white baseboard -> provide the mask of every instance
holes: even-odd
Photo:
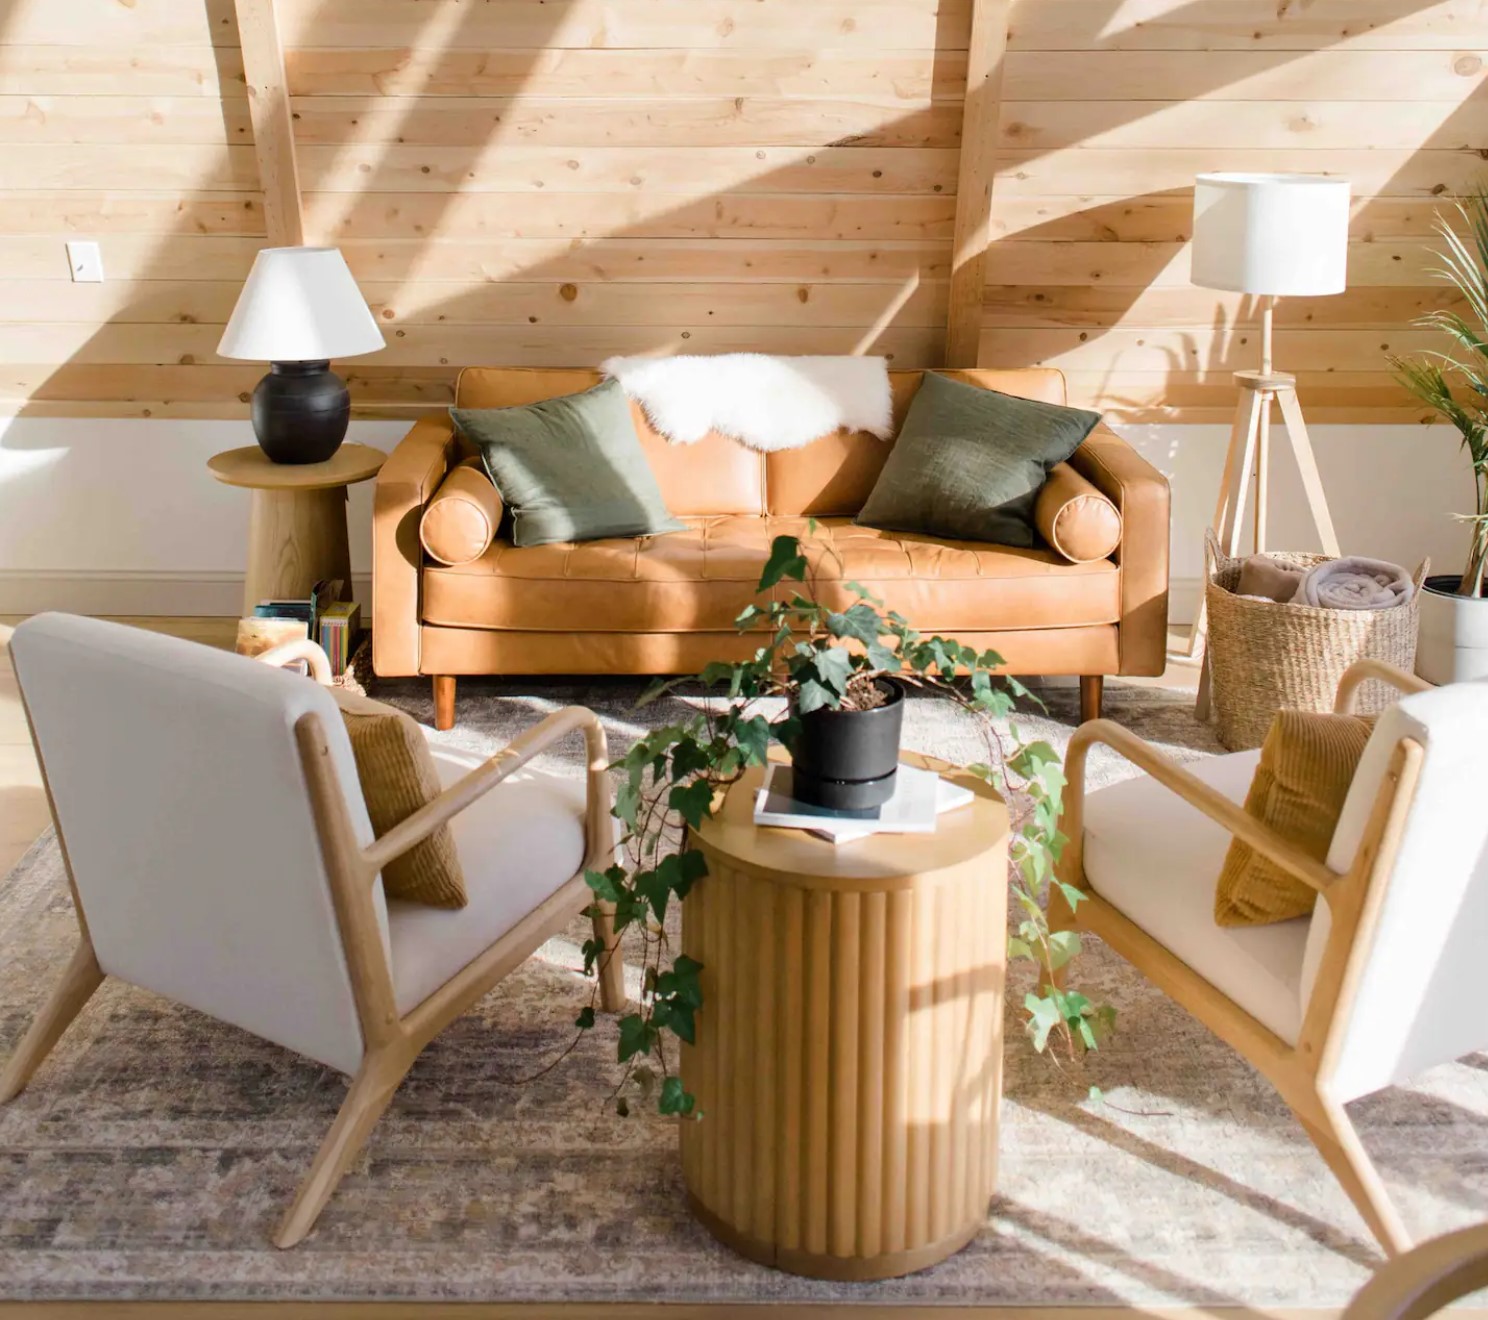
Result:
[[[1187,627],[1193,623],[1203,587],[1203,580],[1199,578],[1181,578],[1170,581],[1169,600],[1169,627]]]
[[[142,571],[0,570],[0,615],[28,615],[50,610],[89,615],[237,617],[242,611],[244,574],[228,572],[148,572]],[[365,609],[370,601],[371,574],[353,574],[353,594]]]

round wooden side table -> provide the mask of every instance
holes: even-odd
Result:
[[[720,812],[693,835],[710,868],[683,905],[683,951],[703,964],[696,1044],[681,1048],[681,1074],[704,1117],[681,1125],[683,1172],[693,1210],[716,1237],[753,1260],[803,1275],[847,1281],[889,1278],[927,1267],[958,1251],[982,1229],[996,1180],[1006,945],[1008,815],[1002,800],[981,781],[964,780],[978,795],[970,805],[941,816],[934,835],[878,835],[839,847],[798,831],[755,827],[751,811],[764,771],[755,768],[732,787]]]
[[[317,580],[341,578],[347,599],[351,594],[351,573],[346,508],[348,486],[374,477],[387,458],[384,452],[361,444],[343,444],[331,459],[317,464],[293,465],[272,463],[257,445],[226,451],[211,458],[207,465],[218,481],[251,490],[247,561],[244,590],[244,614],[248,616],[262,599],[307,599]]]

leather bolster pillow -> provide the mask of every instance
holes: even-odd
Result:
[[[420,522],[419,536],[426,553],[434,560],[447,565],[462,565],[480,558],[490,547],[500,525],[503,502],[478,458],[469,458],[451,469],[426,506]]]
[[[1123,525],[1119,512],[1111,501],[1066,462],[1054,466],[1038,495],[1035,506],[1035,523],[1047,544],[1072,563],[1087,563],[1107,558],[1119,547]]]

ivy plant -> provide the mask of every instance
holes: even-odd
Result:
[[[1055,878],[1053,869],[1065,840],[1058,830],[1063,775],[1057,751],[1044,740],[1022,738],[1012,718],[1018,698],[1037,701],[1017,679],[998,673],[1003,658],[942,636],[924,636],[857,582],[844,584],[852,603],[837,611],[812,600],[810,560],[797,536],[776,537],[757,586],[761,600],[744,608],[735,625],[763,640],[750,660],[710,663],[697,676],[656,682],[640,699],[644,707],[682,684],[699,684],[717,698],[680,722],[655,729],[640,738],[617,764],[620,776],[613,813],[623,823],[619,863],[585,877],[596,898],[613,905],[616,931],[636,931],[642,948],[640,1004],[619,1020],[617,1109],[628,1114],[633,1098],[654,1099],[662,1115],[700,1118],[696,1102],[668,1063],[667,1036],[692,1044],[702,999],[699,962],[670,950],[665,918],[707,871],[702,853],[687,847],[687,829],[697,829],[722,802],[722,793],[749,768],[765,764],[772,743],[792,746],[802,713],[874,704],[864,696],[877,678],[890,676],[914,690],[953,702],[975,721],[986,750],[985,759],[958,768],[993,786],[1007,801],[1012,818],[1008,884],[1021,913],[1008,955],[1036,965],[1036,988],[1025,995],[1026,1029],[1036,1051],[1058,1048],[1071,1057],[1095,1046],[1114,1020],[1114,1011],[1069,988],[1064,970],[1081,949],[1077,933],[1049,930],[1045,908],[1050,886],[1059,886],[1072,908],[1084,895]],[[592,938],[583,945],[585,971],[592,974],[607,951]],[[768,698],[786,698],[785,711],[771,719],[762,708]],[[595,1026],[593,1000],[576,1018],[580,1030]]]

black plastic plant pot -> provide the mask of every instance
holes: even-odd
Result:
[[[895,680],[880,677],[876,681],[887,697],[884,704],[871,710],[859,711],[821,708],[800,717],[800,732],[792,750],[793,794],[802,802],[834,811],[867,812],[884,804],[893,796],[898,766],[904,707],[904,687]]]

